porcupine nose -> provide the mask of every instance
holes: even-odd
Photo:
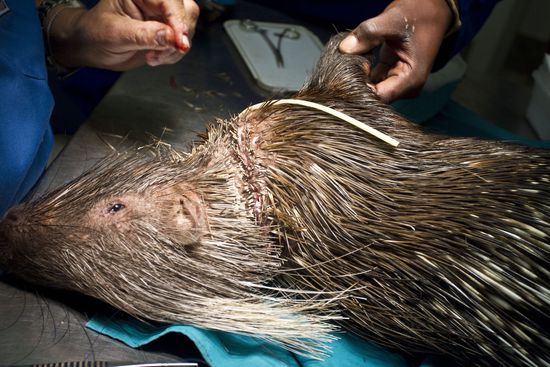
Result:
[[[7,213],[5,217],[0,224],[0,247],[6,246],[11,238],[10,233],[13,233],[14,230],[23,223],[23,219],[22,210],[18,208],[11,208]]]
[[[9,210],[6,214],[4,218],[0,223],[0,275],[7,271],[7,267],[12,259],[14,244],[19,242],[20,233],[25,221],[24,212],[23,208],[17,207]]]
[[[16,207],[11,209],[7,212],[7,213],[2,223],[7,226],[17,226],[22,224],[23,220],[23,212],[22,208]]]
[[[21,216],[19,214],[16,209],[13,209],[9,211],[8,212],[5,219],[6,224],[16,225],[20,223]]]

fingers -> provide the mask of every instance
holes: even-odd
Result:
[[[169,49],[174,49],[175,39],[175,34],[172,28],[163,23],[155,21],[144,21],[127,18],[116,20],[117,28],[116,33],[119,43],[119,52],[146,50],[155,50],[159,51]]]
[[[194,34],[197,21],[199,14],[199,8],[195,1],[191,0],[183,0],[184,9],[183,16],[183,27],[181,41],[178,37],[176,40],[176,43],[181,52],[186,52],[191,46],[191,40]]]
[[[140,3],[140,7],[147,18],[159,19],[163,21],[172,28],[175,36],[173,41],[176,48],[183,53],[187,52],[191,45],[190,40],[193,36],[199,12],[198,5],[192,0],[133,0]]]
[[[390,76],[374,86],[376,93],[382,102],[389,103],[397,99],[406,97],[405,92],[406,85],[406,80],[403,76],[398,74],[395,74]],[[412,93],[410,96],[413,97]]]
[[[140,64],[146,63],[151,66],[156,66],[164,64],[172,64],[180,60],[185,55],[179,50],[174,47],[176,38],[174,30],[169,26],[163,23],[155,21],[142,21],[130,19],[126,19],[119,23],[119,30],[122,35],[122,43],[116,48],[120,52],[127,52],[136,53],[131,62],[127,62],[126,67],[134,67]]]
[[[427,74],[418,73],[408,64],[398,60],[394,65],[382,64],[377,65],[373,73],[378,73],[374,88],[378,96],[383,102],[388,103],[403,98],[411,98],[415,97],[420,93],[427,78]]]
[[[367,20],[363,22],[357,27],[340,43],[339,48],[341,52],[345,53],[360,54],[367,53],[384,42],[387,38],[397,38],[402,30],[403,19],[398,19],[394,14],[395,12],[390,9],[375,17]]]
[[[167,64],[173,64],[177,62],[183,58],[183,54],[174,48],[172,48],[162,51],[150,51],[146,53],[145,57],[146,63],[150,66],[155,66]]]
[[[148,51],[145,54],[145,62],[151,66],[156,66],[164,64],[173,64],[180,60],[185,55],[181,50],[174,47],[175,42],[174,40],[176,36],[172,28],[168,27],[164,24],[153,21],[148,21],[146,22],[141,22],[143,31],[139,31],[135,33],[137,37],[135,44],[140,48],[138,50]],[[186,48],[189,48],[188,43]]]
[[[191,39],[194,36],[196,25],[199,15],[199,6],[192,0],[184,0],[184,21],[188,28],[188,35]]]
[[[358,54],[363,54],[368,52],[378,46],[383,42],[383,38],[382,38],[369,33],[372,28],[370,24],[370,19],[360,24],[356,29],[355,29],[341,42],[339,46],[339,50],[343,53]]]
[[[372,70],[370,74],[370,78],[373,83],[378,83],[387,77],[389,70],[394,67],[400,58],[397,52],[398,51],[384,43],[380,49],[378,57],[378,61]]]

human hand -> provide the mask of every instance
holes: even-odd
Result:
[[[90,66],[119,71],[127,70],[146,64],[153,66],[164,64],[171,64],[179,61],[190,48],[199,12],[197,4],[192,0],[101,0],[91,9],[76,8],[66,9],[59,13],[52,25],[49,36],[52,55],[55,61],[66,67]]]
[[[361,54],[366,53],[381,45],[378,62],[371,71],[369,66],[367,72],[370,76],[371,86],[382,100],[388,103],[400,98],[414,97],[419,94],[427,79],[444,37],[451,24],[452,14],[450,7],[445,0],[395,0],[379,15],[363,22],[348,35],[340,44],[339,48],[342,53]]]

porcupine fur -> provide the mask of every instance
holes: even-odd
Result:
[[[389,347],[401,350],[449,354],[466,363],[537,366],[548,364],[549,320],[550,152],[512,144],[468,138],[452,138],[428,133],[381,104],[367,85],[364,57],[338,54],[339,36],[329,43],[314,73],[295,98],[317,102],[342,111],[390,135],[402,142],[395,149],[346,123],[307,107],[271,104],[210,125],[205,141],[189,154],[160,150],[156,157],[131,153],[108,159],[72,183],[36,201],[14,209],[0,231],[9,241],[0,247],[1,265],[29,281],[76,290],[103,300],[139,318],[170,322],[183,322],[207,328],[259,335],[294,350],[312,354],[321,353],[336,325]]]

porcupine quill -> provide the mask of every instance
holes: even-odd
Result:
[[[132,152],[107,159],[71,183],[39,199],[12,209],[0,226],[0,266],[31,282],[80,291],[102,300],[138,318],[168,322],[187,323],[207,328],[256,335],[301,353],[321,357],[339,327],[397,350],[448,354],[464,363],[483,365],[548,365],[549,318],[550,152],[509,143],[434,135],[407,121],[379,101],[367,85],[363,56],[337,54],[338,36],[329,43],[309,81],[294,98],[315,102],[337,109],[397,139],[401,144],[395,148],[336,118],[304,106],[267,104],[228,120],[218,120],[209,127],[205,140],[187,155],[158,145],[155,154]]]

